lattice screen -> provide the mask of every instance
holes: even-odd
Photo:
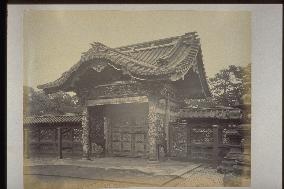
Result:
[[[187,149],[186,151],[187,143],[187,130],[186,125],[178,124],[171,124],[171,132],[172,130],[171,137],[171,156],[178,157],[186,157],[186,155]]]
[[[191,131],[192,132],[191,135],[191,142],[195,144],[208,144],[213,143],[213,129],[211,128],[192,128]]]

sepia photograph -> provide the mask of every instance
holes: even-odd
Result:
[[[60,187],[71,188],[89,184],[90,188],[140,186],[250,186],[250,47],[250,12],[141,11],[26,11],[24,15],[24,122],[24,183],[27,188],[54,187],[58,183]]]
[[[251,96],[252,50],[252,32],[251,12],[244,10],[229,11],[217,10],[59,10],[25,9],[22,19],[23,69],[22,149],[23,163],[23,188],[28,189],[82,189],[105,188],[150,187],[251,187],[251,128],[255,126],[251,122]]]

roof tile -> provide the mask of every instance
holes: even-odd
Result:
[[[174,75],[182,76],[189,70],[183,67],[184,60],[191,60],[186,62],[190,68],[190,64],[192,64],[198,53],[200,48],[200,44],[198,39],[196,39],[197,35],[193,32],[184,35],[170,38],[141,43],[123,47],[115,48],[110,48],[98,42],[93,43],[91,48],[86,52],[82,54],[81,60],[68,71],[63,74],[60,78],[53,82],[38,86],[41,89],[59,89],[79,67],[83,65],[87,61],[98,59],[108,59],[111,65],[112,66],[118,69],[124,69],[129,70],[129,74],[137,79],[147,80],[148,79],[154,79],[171,80],[173,74]],[[94,63],[93,68],[98,63]],[[202,66],[204,72],[204,68],[202,64]],[[201,73],[201,74],[205,74],[205,72]]]
[[[59,115],[61,116],[39,116],[29,117],[25,117],[23,121],[24,124],[37,124],[52,123],[50,124],[59,123],[71,123],[69,122],[76,123],[80,123],[81,121],[82,116],[80,115],[73,115],[69,116],[63,115]]]

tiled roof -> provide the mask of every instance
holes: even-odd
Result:
[[[240,109],[236,108],[201,108],[197,109],[191,108],[183,108],[178,113],[180,118],[189,118],[196,119],[205,118],[224,119],[241,119],[242,116],[241,111]]]
[[[193,108],[183,108],[178,111],[178,117],[179,117],[183,119],[187,118],[200,119],[204,118],[225,119],[241,119],[242,115],[240,109],[236,108],[201,108],[197,109]],[[53,123],[51,124],[58,123],[81,123],[82,116],[80,115],[69,115],[51,116],[47,115],[45,116],[44,116],[25,117],[23,121],[24,124],[34,124]]]
[[[134,78],[140,80],[168,80],[175,81],[180,79],[192,68],[201,74],[199,74],[203,84],[208,89],[203,63],[201,62],[202,65],[197,65],[196,56],[201,53],[200,41],[195,31],[179,36],[131,45],[117,48],[110,48],[101,43],[96,42],[92,44],[92,47],[87,52],[83,53],[79,62],[69,69],[70,70],[62,74],[60,78],[52,82],[38,86],[39,89],[48,89],[59,88],[83,65],[87,62],[91,64],[92,69],[101,72],[105,67],[110,66],[118,70],[122,70]],[[205,89],[206,92],[210,91]]]
[[[24,124],[35,124],[52,123],[80,123],[81,121],[82,116],[78,115],[67,115],[69,116],[63,115],[59,116],[41,116],[29,117],[25,117],[23,121]]]

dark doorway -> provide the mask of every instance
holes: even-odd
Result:
[[[111,156],[116,156],[139,157],[145,157],[147,154],[148,146],[147,137],[148,123],[147,119],[148,113],[148,103],[132,103],[130,104],[108,105],[104,105],[104,116],[107,123],[107,154]]]

